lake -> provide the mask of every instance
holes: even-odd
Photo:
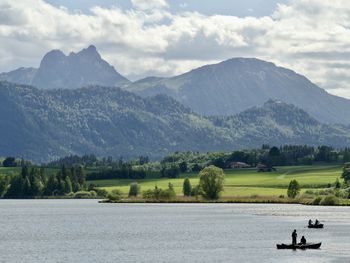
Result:
[[[0,262],[162,262],[304,262],[350,262],[350,207],[317,207],[297,205],[263,204],[100,204],[95,200],[0,200]],[[309,242],[323,241],[321,249],[300,251],[286,250],[276,250],[276,243],[290,243],[292,229],[297,229],[299,240],[303,234]],[[325,230],[309,229],[305,227],[309,218],[321,220],[325,225]]]

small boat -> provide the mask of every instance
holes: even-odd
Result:
[[[316,243],[298,244],[295,245],[291,244],[277,244],[277,249],[316,249],[320,248],[322,243],[320,242],[321,243]]]
[[[324,226],[324,224],[311,224],[307,226],[309,227],[307,228],[323,228]]]

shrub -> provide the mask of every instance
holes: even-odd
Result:
[[[191,196],[193,196],[197,197],[200,193],[199,186],[198,185],[194,187],[192,187],[191,192]]]
[[[176,197],[176,194],[171,183],[169,183],[169,185],[168,189],[164,190],[155,186],[156,187],[152,190],[150,189],[148,190],[143,192],[143,197],[144,199],[155,200],[159,201],[160,200],[168,200]]]
[[[322,199],[322,197],[316,197],[312,202],[311,204],[314,205],[319,205]]]
[[[95,191],[98,197],[102,197],[103,198],[108,196],[108,193],[105,189],[95,188],[92,190]]]
[[[312,195],[316,195],[319,194],[315,191],[311,190],[307,190],[306,189],[305,194]]]
[[[337,198],[334,196],[327,196],[325,197],[321,200],[319,204],[322,205],[326,206],[330,206],[337,205],[339,202],[338,198]]]
[[[113,189],[115,190],[111,190],[113,191],[107,195],[108,199],[111,201],[116,202],[121,200],[122,194],[120,190],[118,189]]]
[[[134,183],[131,183],[129,191],[129,197],[132,196],[136,197],[137,196],[139,195],[140,191],[140,187],[137,182],[132,182]]]
[[[341,187],[341,185],[339,179],[337,178],[335,182],[335,187],[336,189],[340,189]]]
[[[74,194],[74,198],[80,199],[91,198],[95,198],[97,196],[96,192],[92,190],[93,191],[79,191],[75,193]]]
[[[284,195],[280,195],[279,198],[284,198],[285,196]]]

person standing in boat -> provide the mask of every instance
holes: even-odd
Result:
[[[297,233],[295,229],[292,234],[292,244],[295,245],[297,244]]]

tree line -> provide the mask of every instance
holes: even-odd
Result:
[[[61,196],[81,191],[86,189],[86,176],[82,166],[67,168],[64,165],[57,173],[49,175],[46,170],[42,168],[23,166],[20,173],[11,177],[3,176],[0,180],[0,197],[7,198],[30,198],[56,196]]]

